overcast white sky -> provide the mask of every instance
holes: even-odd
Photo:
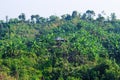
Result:
[[[60,16],[60,15],[68,13],[71,14],[73,10],[77,10],[79,12],[84,12],[89,9],[89,10],[93,10],[97,13],[99,13],[104,10],[107,14],[108,15],[113,12],[115,12],[118,17],[120,18],[120,0],[0,0],[0,19],[5,19],[5,16],[8,15],[8,16],[13,18],[18,16],[21,13],[25,13],[28,18],[29,18],[31,14],[39,14],[40,16],[47,17],[51,15],[56,15]]]

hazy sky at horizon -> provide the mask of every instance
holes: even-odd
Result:
[[[100,12],[104,10],[107,15],[108,15],[113,12],[115,12],[119,19],[120,17],[120,11],[119,13],[120,5],[120,1],[118,0],[0,0],[0,20],[3,19],[5,19],[6,14],[7,15],[11,18],[18,17],[19,14],[21,13],[25,13],[28,19],[29,17],[30,19],[30,15],[35,14],[39,14],[40,16],[47,17],[51,15],[55,15],[59,16],[65,14],[70,14],[73,12],[71,11],[77,10],[78,12],[82,12],[82,13],[89,9],[89,10],[93,10],[97,13],[102,13]]]

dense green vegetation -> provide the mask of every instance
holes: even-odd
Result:
[[[107,18],[103,17],[103,14],[99,14],[97,18],[94,18],[95,14],[95,12],[91,10],[87,10],[84,14],[81,14],[76,11],[73,11],[72,15],[68,14],[62,15],[61,18],[57,16],[53,15],[48,18],[41,17],[38,15],[31,15],[31,19],[27,20],[24,13],[20,14],[17,18],[8,19],[6,16],[6,21],[0,21],[0,80],[55,80],[120,80],[120,20],[116,18],[115,13],[111,13],[111,15]]]

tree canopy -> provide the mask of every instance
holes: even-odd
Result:
[[[82,14],[76,11],[73,11],[72,14],[64,14],[60,17],[53,15],[47,18],[41,17],[39,14],[31,15],[30,19],[26,19],[26,14],[22,13],[17,17],[19,18],[13,18],[9,19],[8,16],[6,21],[2,20],[0,20],[0,79],[5,80],[120,80],[120,25],[120,20],[116,17],[115,13],[111,13],[109,17],[110,19],[105,18],[102,14],[98,14],[97,18],[94,18],[95,14],[96,13],[92,10],[87,10],[86,12]]]

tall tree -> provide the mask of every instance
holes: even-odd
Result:
[[[86,17],[86,13],[84,13],[81,17],[81,19],[86,20],[87,18]]]
[[[72,18],[70,14],[66,14],[61,16],[63,20],[71,20],[71,18]]]
[[[21,21],[25,21],[26,17],[24,13],[21,13],[18,17]]]
[[[111,13],[111,21],[113,24],[116,20],[116,16],[115,13]]]
[[[106,19],[100,14],[98,14],[98,17],[96,19],[97,21],[102,22]]]
[[[35,21],[34,22],[35,15],[31,15],[31,22],[34,23]]]
[[[86,16],[88,20],[92,20],[95,15],[95,12],[92,10],[87,10],[86,12]]]
[[[6,16],[6,23],[8,23],[8,16]]]
[[[78,12],[77,11],[73,11],[72,14],[72,18],[74,18],[78,16]]]
[[[35,15],[36,23],[40,23],[40,17],[37,13],[37,15]]]

